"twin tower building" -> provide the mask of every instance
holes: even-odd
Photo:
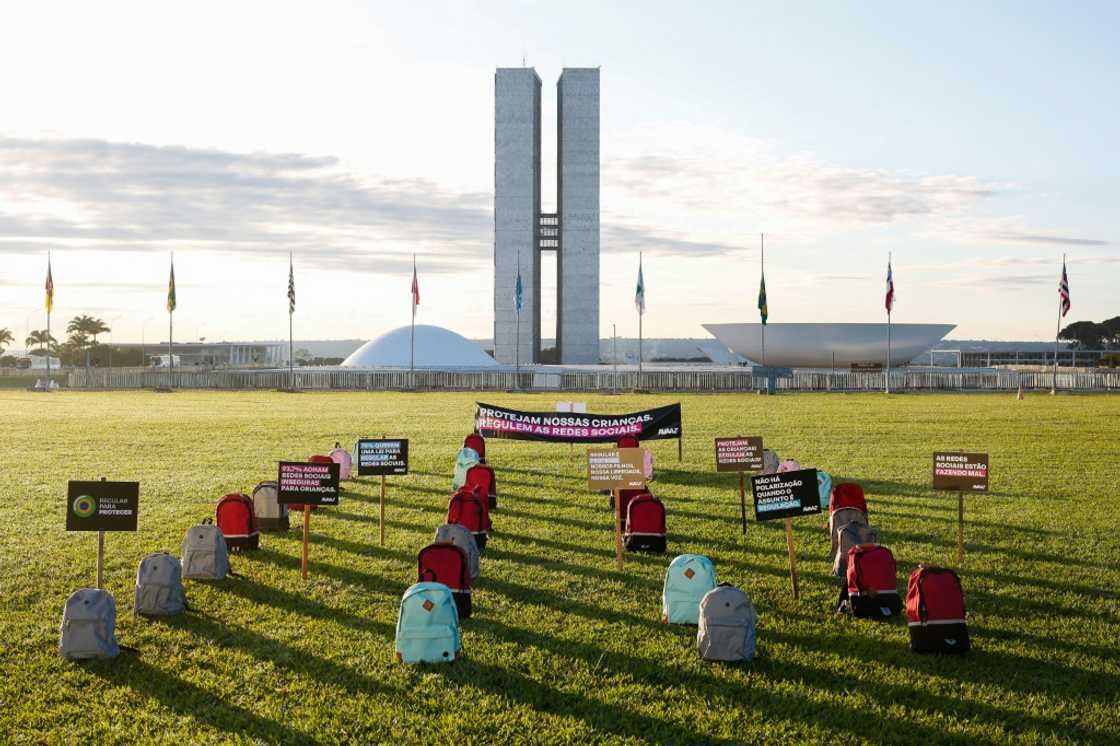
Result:
[[[541,79],[533,68],[498,68],[495,75],[494,320],[495,358],[502,364],[538,362],[541,354],[541,254],[546,251],[556,252],[557,321],[556,344],[560,363],[599,363],[600,149],[600,77],[598,68],[564,68],[557,84],[557,167],[556,212],[541,212]],[[519,270],[522,280],[522,308],[518,317],[515,288]]]

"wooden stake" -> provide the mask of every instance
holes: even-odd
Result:
[[[683,459],[683,434],[678,436],[678,462],[681,462]]]
[[[386,476],[381,474],[380,490],[379,513],[379,522],[380,544],[383,547],[385,542],[384,517],[386,486]]]
[[[964,506],[963,491],[958,489],[958,562],[963,561],[964,551]]]
[[[792,528],[792,518],[785,518],[785,528],[790,569],[790,573],[794,600],[799,598],[798,582],[797,577],[795,552]]]
[[[739,487],[741,506],[742,531],[745,536],[746,534],[747,522],[746,514],[745,493],[745,479],[744,472],[739,471]]]
[[[104,531],[98,531],[97,551],[96,574],[96,589],[103,589],[104,546]]]
[[[307,580],[308,574],[309,542],[309,530],[311,510],[311,505],[305,503],[303,513],[303,546],[301,572],[303,579]]]
[[[616,489],[612,491],[614,500],[615,524],[616,562],[618,571],[623,569],[623,549],[621,519],[621,507],[620,490]]]

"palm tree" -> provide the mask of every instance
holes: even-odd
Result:
[[[32,354],[37,354],[41,355],[48,354],[48,351],[53,351],[57,349],[57,341],[46,329],[31,331],[25,340],[25,344],[29,350],[33,350]]]
[[[0,354],[2,354],[6,346],[14,342],[14,337],[11,331],[7,328],[0,328]]]
[[[109,327],[101,320],[88,315],[81,315],[73,318],[68,324],[66,330],[71,335],[70,342],[74,344],[76,350],[85,349],[85,365],[88,370],[90,364],[90,351],[93,345],[97,344],[96,337],[100,334],[110,331]]]

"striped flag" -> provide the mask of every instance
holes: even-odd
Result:
[[[52,312],[53,308],[54,286],[51,268],[50,256],[48,254],[48,270],[45,285],[45,307],[48,314]]]
[[[635,305],[637,310],[640,315],[644,314],[645,308],[645,288],[642,265],[642,260],[640,255],[639,266],[639,271],[636,288],[635,299]]]
[[[289,312],[291,316],[294,312],[296,305],[296,300],[294,280],[294,265],[291,253],[290,255],[289,281],[288,284],[287,296],[289,301]]]
[[[176,291],[173,260],[173,256],[172,255],[170,274],[167,297],[166,306],[168,313],[173,312],[177,306]]]
[[[420,303],[420,293],[415,258],[414,254],[414,269],[411,286],[412,304],[412,312],[414,317],[416,312],[416,308]]]
[[[1071,307],[1070,293],[1065,258],[1063,254],[1063,261],[1061,279],[1058,287],[1058,291],[1060,298],[1060,302],[1061,316],[1063,317],[1067,314]]]
[[[893,277],[890,258],[888,261],[888,271],[886,285],[885,307],[888,314],[892,313],[894,301],[894,290]]]

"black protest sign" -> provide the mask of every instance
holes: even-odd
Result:
[[[72,481],[68,483],[66,531],[137,531],[139,487],[139,482]]]
[[[763,470],[763,445],[761,437],[715,438],[716,472],[757,471]]]
[[[988,492],[989,459],[987,453],[935,452],[933,456],[933,489],[978,492]]]
[[[816,468],[752,476],[751,483],[754,500],[756,520],[760,521],[794,517],[821,512]]]
[[[333,505],[339,504],[339,487],[340,465],[334,462],[326,463],[280,462],[278,476],[278,504]]]
[[[356,452],[357,474],[361,476],[380,475],[402,475],[408,473],[408,439],[370,439],[364,438],[357,441]]]

